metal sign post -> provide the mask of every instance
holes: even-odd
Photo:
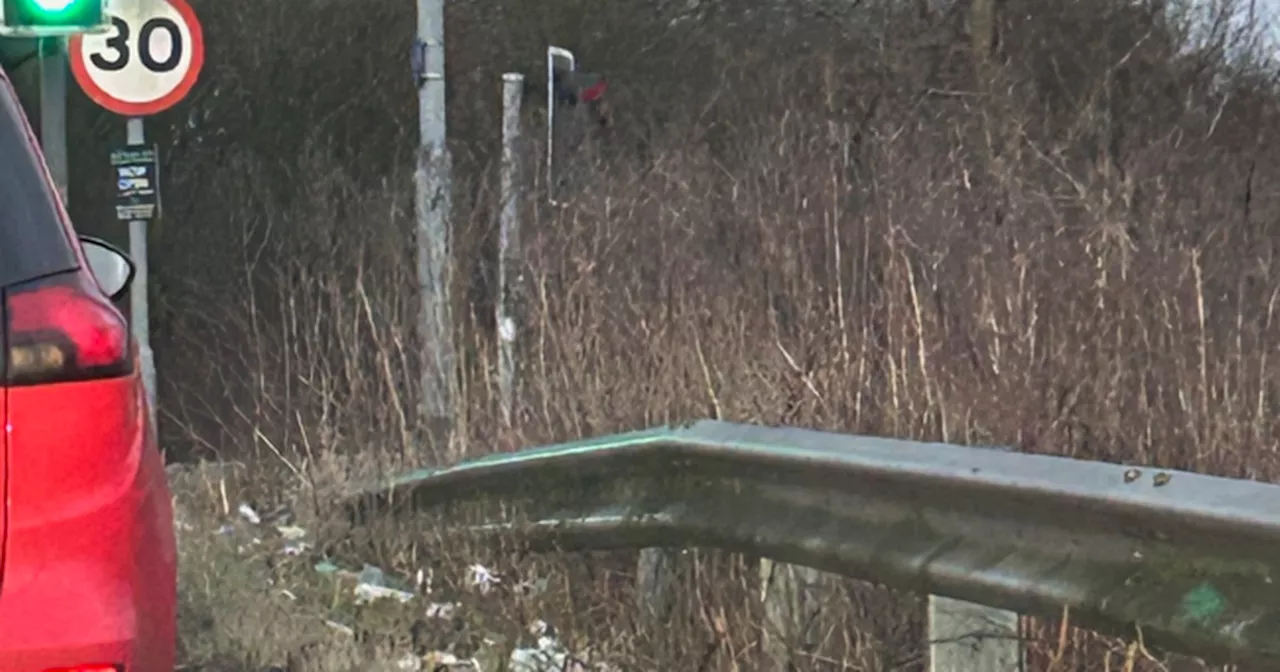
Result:
[[[573,52],[567,49],[555,46],[548,46],[546,54],[547,95],[546,164],[546,186],[548,199],[551,203],[555,203],[555,183],[553,167],[554,143],[554,119],[556,103],[555,80],[555,67],[557,59],[562,59],[568,62],[568,72],[576,72],[576,58]]]
[[[204,62],[203,34],[199,21],[186,0],[141,0],[107,7],[110,28],[102,33],[75,35],[69,41],[69,59],[74,78],[87,95],[102,107],[126,117],[126,148],[112,152],[111,161],[117,188],[116,219],[128,222],[130,254],[136,266],[130,306],[131,327],[139,348],[145,382],[154,420],[156,390],[156,373],[149,335],[147,224],[159,214],[159,165],[157,148],[146,148],[143,117],[164,111],[184,98],[197,81]]]
[[[134,291],[130,291],[130,318],[143,366],[144,379],[153,410],[155,402],[155,379],[154,356],[149,339],[148,269],[147,234],[147,223],[156,217],[160,201],[158,151],[156,147],[146,147],[143,118],[135,117],[126,120],[127,148],[111,152],[111,162],[116,182],[117,203],[116,219],[128,223],[130,255],[135,262]]]

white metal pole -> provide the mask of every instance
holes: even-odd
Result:
[[[56,37],[39,38],[37,43],[40,74],[40,116],[41,144],[46,163],[64,204],[68,202],[69,188],[66,130],[67,80],[67,58],[61,39]]]
[[[456,352],[454,346],[450,307],[451,245],[449,227],[451,204],[451,163],[446,144],[446,132],[444,0],[417,0],[418,20],[417,30],[422,50],[422,72],[418,80],[419,124],[420,137],[415,176],[415,206],[419,288],[422,308],[422,336],[425,364],[423,372],[423,402],[427,425],[434,441],[445,440],[452,426],[456,383]]]
[[[554,66],[555,56],[553,51],[556,47],[548,47],[546,57],[546,87],[547,91],[546,110],[546,165],[545,176],[547,196],[549,201],[554,202],[553,151],[555,102],[556,100],[554,82]]]
[[[498,283],[500,295],[496,311],[496,322],[499,340],[499,390],[504,423],[509,427],[513,420],[518,371],[515,351],[518,331],[518,308],[522,282],[520,245],[519,198],[522,184],[520,177],[521,101],[524,77],[518,73],[508,73],[503,75],[503,103],[501,191],[502,206],[499,229],[499,252]]]
[[[555,184],[553,170],[555,101],[554,79],[555,65],[557,58],[562,58],[568,61],[568,70],[572,72],[576,71],[576,57],[570,50],[555,46],[548,46],[546,56],[547,96],[546,163],[546,180],[548,200],[554,204]]]
[[[130,293],[130,314],[131,328],[139,348],[145,386],[153,413],[156,406],[156,375],[153,352],[149,338],[148,268],[147,221],[138,219],[129,222],[129,250],[136,269]],[[144,118],[134,117],[128,119],[126,125],[126,144],[130,147],[144,147],[145,141]]]

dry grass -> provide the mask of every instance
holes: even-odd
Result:
[[[497,79],[459,78],[452,111],[469,143],[459,154],[454,305],[461,364],[457,438],[448,446],[427,445],[417,419],[419,354],[408,181],[400,148],[414,138],[399,107],[366,138],[351,130],[397,88],[379,78],[316,66],[328,52],[296,52],[301,77],[323,72],[351,85],[342,91],[281,76],[278,108],[258,110],[279,140],[239,144],[183,138],[181,168],[167,173],[190,225],[166,226],[157,242],[157,342],[167,443],[173,450],[235,465],[215,472],[184,467],[174,477],[183,512],[184,647],[191,666],[207,670],[366,670],[416,651],[504,657],[540,618],[571,648],[625,670],[762,670],[756,559],[698,550],[675,563],[682,589],[670,617],[656,622],[636,605],[634,556],[620,553],[535,556],[415,529],[357,550],[327,526],[336,496],[351,484],[388,470],[700,417],[954,442],[1013,445],[1020,450],[1191,469],[1239,478],[1276,479],[1279,268],[1274,265],[1280,189],[1275,131],[1280,98],[1257,72],[1226,72],[1212,48],[1175,59],[1151,24],[1099,0],[1097,12],[1039,17],[1002,9],[1000,59],[978,76],[945,38],[927,42],[948,22],[883,12],[900,23],[881,40],[848,40],[826,20],[795,19],[809,37],[749,50],[751,24],[683,46],[689,71],[673,82],[669,62],[646,72],[618,57],[616,130],[579,164],[594,167],[563,209],[526,202],[524,371],[515,423],[504,427],[498,411],[492,319],[493,201],[484,145],[496,130]],[[923,670],[921,600],[852,581],[832,581],[803,670]],[[1160,670],[1128,643],[1061,628],[1051,619],[1032,624],[1030,648],[1036,670]],[[422,570],[433,575],[432,591],[408,605],[356,606],[344,580],[312,571],[321,551],[358,570],[365,561],[409,580]],[[277,62],[251,53],[234,69],[212,68],[229,102],[211,114],[230,137],[242,137],[255,101],[231,74]],[[315,553],[286,557],[271,523],[249,526],[234,511],[244,501],[262,512],[281,510],[309,532]],[[218,31],[315,31],[276,15],[215,16]],[[485,595],[467,582],[473,563],[497,571],[504,581]],[[672,95],[656,106],[637,83],[657,81]],[[331,109],[333,117],[289,124],[295,92],[300,116]],[[427,616],[429,602],[461,604],[450,619]],[[396,12],[375,2],[368,28]],[[492,27],[458,16],[461,35]],[[450,63],[504,63],[464,52]],[[324,624],[327,618],[354,628],[350,637]]]
[[[524,383],[516,427],[501,428],[496,409],[493,346],[482,320],[462,313],[465,372],[458,416],[464,431],[454,445],[425,450],[416,439],[411,261],[403,247],[352,229],[403,223],[399,191],[343,193],[340,169],[320,162],[308,168],[318,198],[297,216],[308,221],[308,236],[282,240],[247,231],[274,261],[245,269],[247,306],[190,316],[179,334],[226,333],[188,346],[214,362],[181,398],[201,401],[212,377],[223,394],[200,420],[192,404],[184,424],[213,448],[235,449],[248,466],[229,489],[265,509],[285,504],[315,530],[342,488],[379,471],[703,416],[957,442],[1007,443],[1024,450],[1194,469],[1238,477],[1271,479],[1275,463],[1272,311],[1280,286],[1267,263],[1271,242],[1221,198],[1221,169],[1165,186],[1167,160],[1133,165],[1125,181],[1095,170],[1072,176],[1046,150],[1024,141],[987,173],[924,132],[906,127],[877,141],[859,169],[846,163],[840,127],[808,121],[798,112],[743,144],[744,161],[729,168],[694,150],[672,150],[643,171],[613,167],[564,210],[527,209],[529,281]],[[421,645],[470,655],[482,633],[497,632],[509,642],[536,617],[552,622],[567,641],[591,642],[629,669],[756,669],[759,629],[752,560],[710,553],[685,563],[689,590],[664,628],[646,626],[631,594],[632,561],[622,557],[521,558],[487,547],[443,548],[416,538],[389,540],[362,559],[409,576],[424,567],[457,581],[471,562],[493,567],[512,580],[545,578],[556,588],[535,599],[509,594],[469,602],[468,614],[493,614]],[[310,608],[281,602],[219,541],[202,541],[187,550],[188,576],[239,618],[212,628],[262,664],[336,638],[322,626],[330,590],[299,561],[276,561],[271,571],[289,590],[322,594]],[[833,587],[812,669],[915,669],[922,637],[919,602],[849,582]],[[1122,668],[1123,644],[1073,634],[1064,669]],[[392,627],[371,624],[390,652],[414,629],[407,613]],[[1057,649],[1057,627],[1046,622],[1032,646],[1041,660]],[[343,255],[323,260],[293,247],[335,243]],[[312,669],[341,669],[351,653],[327,654]],[[999,209],[999,222],[962,211],[984,201]],[[215,596],[237,588],[255,596],[251,612],[244,599]],[[1141,206],[1131,201],[1134,184],[1146,184]],[[297,233],[302,227],[285,219],[270,226]]]

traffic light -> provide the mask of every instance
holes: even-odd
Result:
[[[555,104],[573,108],[585,105],[598,125],[606,127],[611,126],[612,114],[606,96],[608,85],[607,79],[597,73],[572,71],[565,71],[557,69],[554,74],[553,85],[556,99]]]
[[[104,27],[104,0],[2,0],[3,13],[0,17],[0,34],[11,36],[26,36],[30,37],[68,35],[95,31]]]

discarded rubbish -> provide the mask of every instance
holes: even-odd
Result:
[[[278,526],[276,529],[284,540],[289,541],[295,541],[300,540],[306,537],[307,533],[305,529],[297,526]]]
[[[362,604],[388,598],[395,599],[402,603],[406,603],[410,601],[414,598],[413,594],[408,592],[382,586],[377,586],[361,583],[355,587],[356,603]]]
[[[385,574],[380,568],[370,565],[365,565],[358,577],[358,583],[354,590],[358,603],[365,603],[386,598],[392,598],[404,603],[411,601],[414,597],[413,593],[388,586]]]
[[[435,672],[443,670],[460,671],[480,670],[482,668],[475,659],[460,659],[453,654],[442,651],[430,651],[420,659],[424,665],[425,669]]]
[[[257,512],[252,507],[247,504],[241,503],[238,508],[238,511],[242,517],[252,524],[257,525],[261,523],[261,518]]]
[[[570,654],[555,638],[548,636],[538,637],[537,647],[522,647],[514,650],[508,662],[507,669],[511,672],[588,672],[594,670],[604,672],[616,669],[606,664],[591,664],[581,657]]]
[[[508,666],[509,672],[545,672],[582,669],[578,666],[568,667],[568,656],[563,650],[545,650],[541,648],[518,648],[513,651]]]
[[[470,569],[471,573],[471,585],[477,586],[482,594],[487,593],[494,584],[500,583],[501,579],[484,566],[477,564],[473,564]]]
[[[569,652],[559,641],[548,623],[539,619],[529,624],[528,633],[536,639],[536,645],[511,649],[499,642],[486,641],[486,646],[472,658],[462,658],[445,651],[434,651],[421,655],[407,653],[394,661],[394,669],[410,672],[438,671],[459,672],[485,672],[500,669],[518,672],[612,672],[615,668],[591,661],[590,657]],[[380,567],[365,563],[358,572],[345,569],[330,559],[321,559],[312,566],[317,574],[354,580],[355,602],[360,605],[390,598],[404,605],[430,592],[435,573],[429,568],[420,568],[407,580],[397,580]],[[308,532],[299,526],[281,525],[274,527],[282,543],[271,544],[287,555],[301,555],[312,547],[305,541]],[[483,565],[476,563],[467,568],[467,582],[485,594],[504,579]],[[432,601],[425,604],[422,611],[427,619],[453,620],[464,607],[460,601]],[[547,579],[531,578],[512,584],[512,590],[523,594],[540,593],[547,590]],[[355,627],[324,617],[323,624],[338,635],[352,637],[356,635]],[[261,519],[251,507],[243,504],[238,512],[250,523],[259,524]],[[290,601],[300,601],[299,596],[287,588],[278,588],[273,591]],[[271,542],[251,537],[242,547]],[[236,527],[228,525],[219,530],[219,534],[232,534]]]
[[[359,583],[377,586],[386,586],[386,581],[385,574],[382,569],[376,566],[365,564],[358,576]]]
[[[569,652],[556,637],[553,628],[545,621],[538,619],[530,623],[525,630],[536,637],[536,646],[520,647],[513,650],[505,667],[510,672],[618,672],[618,668],[603,662],[590,662],[593,657],[589,651]]]
[[[325,619],[324,624],[328,627],[342,634],[354,637],[355,633],[354,629],[341,623],[327,619]]]
[[[437,618],[447,620],[452,618],[460,604],[454,603],[436,603],[434,602],[427,605],[425,615],[429,618]]]

